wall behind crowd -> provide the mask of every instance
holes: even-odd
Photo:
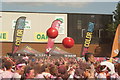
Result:
[[[95,25],[90,47],[88,51],[93,53],[97,56],[109,56],[110,54],[112,45],[111,44],[112,42],[109,37],[106,31],[105,30],[110,22],[112,21],[112,15],[91,14],[66,14],[48,13],[35,13],[17,12],[1,12],[2,16],[0,19],[2,25],[2,29],[0,32],[0,39],[2,43],[0,43],[1,46],[2,44],[2,48],[1,50],[4,56],[6,53],[10,53],[12,50],[13,35],[14,31],[15,22],[19,16],[24,16],[26,17],[25,28],[23,36],[23,39],[19,49],[23,47],[28,44],[33,48],[40,52],[45,52],[45,49],[47,45],[46,43],[47,43],[48,38],[46,35],[46,31],[50,26],[51,28],[52,21],[54,21],[56,19],[61,19],[63,22],[60,29],[59,30],[59,34],[55,41],[55,46],[57,46],[66,51],[78,55],[76,56],[80,56],[81,50],[84,43],[85,38],[88,26],[88,23],[92,21],[93,23],[94,21]],[[75,40],[75,44],[72,48],[68,49],[63,47],[62,42],[63,38],[68,37],[66,36],[71,37]],[[107,46],[107,50],[106,48]],[[101,48],[98,48],[99,47]]]
[[[92,52],[94,52],[96,56],[110,56],[111,52],[113,38],[114,37],[110,35],[110,33],[106,30],[108,27],[108,23],[109,25],[112,21],[112,15],[108,14],[77,14],[69,13],[68,16],[69,17],[68,20],[68,36],[70,36],[75,39],[76,44],[84,44],[85,40],[88,27],[89,22],[93,22],[95,24],[94,26],[94,30],[92,34],[92,39],[90,41],[90,50],[88,51],[91,51],[91,47],[93,49]],[[95,46],[96,45],[95,49],[93,46],[93,45]]]
[[[59,19],[63,21],[63,22],[60,27],[59,32],[59,33],[58,37],[57,37],[55,42],[60,43],[61,43],[62,39],[67,36],[67,14],[59,14],[43,13],[26,13],[22,12],[24,13],[20,12],[1,12],[2,14],[2,22],[1,20],[2,24],[2,28],[1,35],[4,35],[2,36],[1,36],[1,40],[4,42],[13,42],[13,37],[15,25],[16,21],[19,17],[24,16],[26,17],[25,26],[25,28],[23,36],[22,42],[40,42],[44,43],[47,42],[47,38],[48,39],[46,35],[46,33],[47,29],[51,27],[52,22],[57,19]]]

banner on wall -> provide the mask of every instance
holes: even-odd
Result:
[[[22,49],[17,51],[16,53],[27,54],[25,53],[30,54],[42,54],[28,45],[25,45]]]
[[[16,53],[16,52],[18,49],[22,40],[23,33],[24,31],[25,21],[26,17],[22,16],[24,17],[20,17],[17,19],[14,31],[13,41],[13,45],[12,52],[13,54]]]
[[[55,56],[55,55],[59,56],[70,57],[76,57],[76,55],[72,53],[70,53],[61,49],[60,48],[55,46],[55,47],[52,48],[50,52],[49,52],[51,56]]]
[[[94,28],[94,23],[93,22],[89,22],[87,31],[84,44],[83,43],[82,51],[80,52],[82,52],[81,56],[86,55],[84,54],[88,52],[88,49],[90,45],[91,41]]]
[[[116,33],[114,39],[114,40],[112,48],[111,57],[115,57],[119,54],[120,48],[120,23],[117,28]]]
[[[47,42],[48,40],[48,35],[47,37],[46,33],[40,33],[36,32],[35,31],[34,36],[35,41],[43,42]]]
[[[0,41],[7,40],[8,40],[8,32],[0,32]]]
[[[48,44],[47,42],[46,52],[44,53],[49,54],[50,50],[54,47],[54,43],[55,39],[49,38],[48,39]],[[56,28],[58,30],[59,29],[61,24],[62,24],[62,21],[57,19],[58,20],[54,20],[52,23],[51,27]]]

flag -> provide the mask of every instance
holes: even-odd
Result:
[[[87,54],[88,50],[88,49],[90,45],[91,41],[94,28],[94,23],[93,22],[89,22],[88,27],[87,33],[86,34],[85,41],[83,45],[82,49],[81,53],[82,52],[81,56],[85,55],[86,52]]]
[[[119,54],[120,48],[120,23],[117,28],[116,33],[114,39],[113,46],[112,47],[111,58],[114,57],[115,57]]]
[[[39,52],[28,45],[25,45],[22,49],[18,50],[17,51],[16,53],[26,54],[24,53],[31,54],[41,54],[41,52]]]
[[[17,51],[22,40],[23,32],[24,32],[25,22],[26,17],[22,16],[23,17],[20,17],[17,19],[14,31],[13,42],[12,52],[13,54],[17,52],[15,51]]]
[[[48,39],[48,44],[47,42],[46,52],[44,53],[49,54],[50,50],[54,47],[54,43],[55,39],[49,38]],[[51,27],[56,28],[58,30],[60,28],[60,24],[62,24],[62,21],[58,20],[54,20],[52,23]]]

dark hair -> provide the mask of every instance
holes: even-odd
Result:
[[[88,58],[92,56],[90,55],[93,55],[93,53],[85,53],[85,60],[88,61]]]
[[[13,64],[11,63],[13,62],[7,61],[4,62],[4,68],[5,66],[6,70],[10,70],[8,69],[12,68]]]
[[[33,69],[31,66],[26,66],[24,70],[24,75],[27,76],[26,74],[31,72],[29,71]]]
[[[49,71],[50,69],[50,74],[54,75],[52,76],[57,76],[58,74],[57,70],[58,70],[56,66],[54,65],[55,66],[51,67],[50,67]]]
[[[42,73],[41,70],[41,65],[40,64],[36,64],[34,67],[35,72],[35,76],[37,74],[41,74]]]
[[[26,61],[22,59],[19,59],[16,63],[16,65],[24,63],[26,64]]]
[[[102,70],[107,66],[104,65],[100,65],[96,67],[96,71],[97,73],[104,72]]]
[[[45,72],[45,69],[48,67],[46,65],[42,65],[41,68],[41,72]]]

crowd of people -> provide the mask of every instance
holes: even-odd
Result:
[[[84,57],[80,58],[81,57],[57,57],[59,56],[54,57],[50,56],[43,57],[27,56],[17,56],[13,58],[14,57],[4,57],[0,58],[0,80],[4,79],[11,80],[22,80],[28,79],[42,80],[40,79],[49,80],[81,80],[79,79],[87,80],[91,79],[104,80],[120,80],[120,75],[119,77],[120,69],[119,71],[120,65],[119,61],[115,61],[111,62],[106,60],[107,61],[96,61],[95,58],[92,53],[86,53]]]

